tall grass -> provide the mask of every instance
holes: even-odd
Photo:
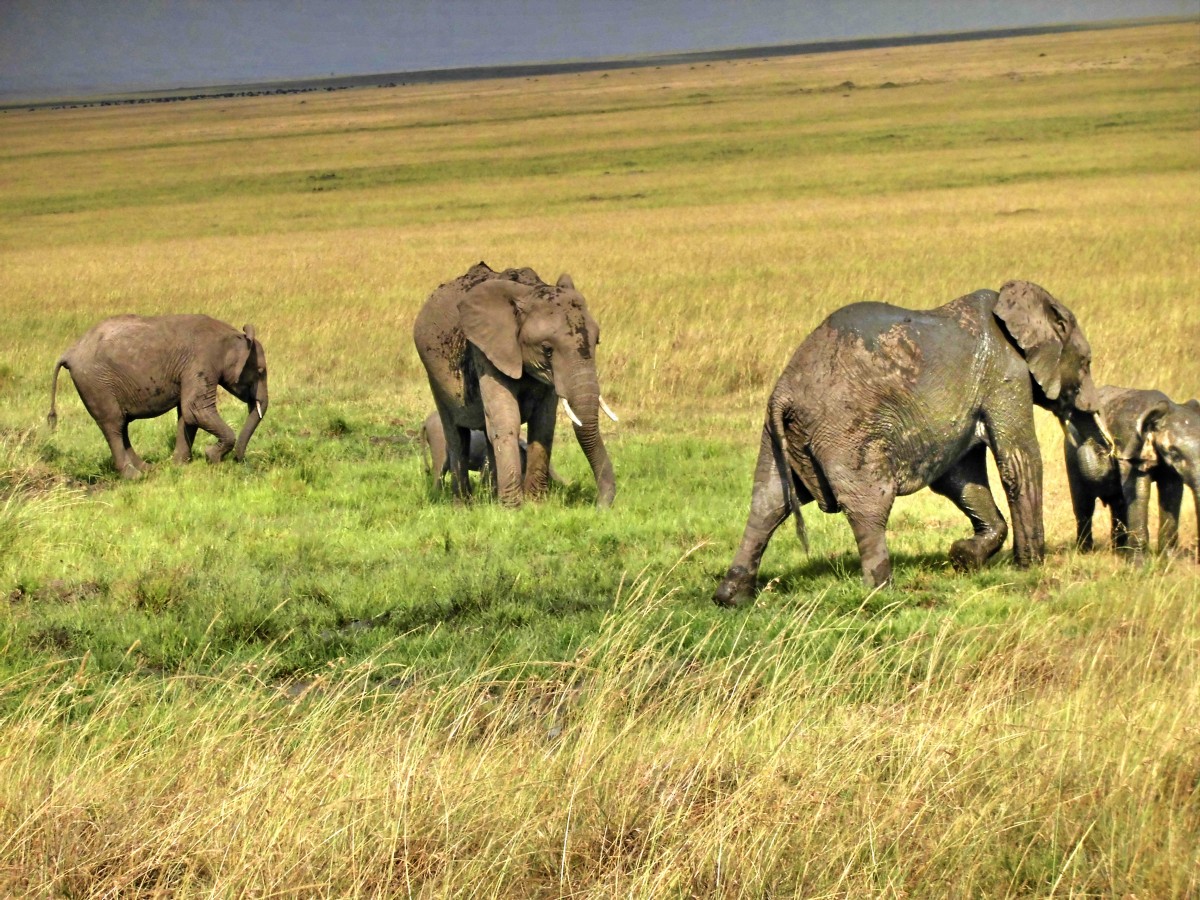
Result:
[[[887,640],[886,616],[845,628],[826,621],[820,595],[777,615],[768,638],[742,632],[732,652],[717,648],[716,625],[697,637],[683,620],[665,626],[653,614],[673,605],[669,591],[643,577],[627,587],[586,648],[548,674],[484,667],[458,683],[391,669],[382,684],[372,663],[296,685],[272,687],[258,680],[254,663],[205,678],[127,679],[59,666],[32,671],[7,686],[22,702],[4,715],[2,885],[12,893],[88,895],[94,892],[499,896],[858,896],[875,894],[1185,896],[1199,889],[1196,736],[1199,590],[1150,578],[1119,607],[1087,589],[1084,599],[1027,607],[988,624],[964,629],[952,615],[895,646]]]
[[[898,502],[889,531],[897,584],[866,592],[845,520],[806,508],[811,554],[781,531],[765,556],[759,602],[732,615],[709,602],[743,527],[764,397],[799,339],[838,305],[868,297],[923,308],[1018,276],[1042,283],[1077,313],[1093,346],[1099,382],[1161,388],[1181,400],[1198,392],[1200,25],[1190,23],[1094,33],[534,79],[264,98],[0,114],[0,287],[6,315],[0,366],[0,893],[36,896],[282,895],[287,896],[1190,896],[1200,890],[1199,578],[1182,556],[1130,565],[1108,553],[1076,554],[1056,422],[1040,414],[1050,558],[1037,570],[1015,571],[1006,554],[970,578],[949,571],[945,548],[969,527],[958,512],[928,492]],[[574,276],[601,325],[600,378],[622,421],[605,433],[619,480],[615,507],[597,513],[586,460],[565,434],[555,444],[555,465],[569,480],[544,503],[510,512],[483,500],[461,509],[429,487],[411,438],[432,404],[408,331],[427,293],[480,259]],[[101,437],[63,376],[57,433],[43,430],[52,362],[88,325],[109,314],[188,310],[255,325],[268,353],[273,405],[243,465],[172,467],[173,421],[135,422],[132,440],[155,470],[136,485],[119,481]]]

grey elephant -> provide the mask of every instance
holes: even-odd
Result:
[[[497,494],[503,505],[518,506],[524,498],[539,498],[547,492],[557,406],[560,398],[596,480],[599,506],[609,506],[615,495],[615,474],[598,427],[601,409],[616,419],[601,398],[595,356],[600,330],[569,276],[563,274],[555,285],[545,284],[532,269],[509,269],[498,273],[481,261],[464,275],[435,289],[418,314],[413,331],[417,352],[425,368],[443,428],[455,497],[464,499],[471,492],[467,472],[470,430],[483,430],[493,449]],[[520,425],[528,422],[527,458],[523,476],[519,448]]]
[[[84,404],[109,443],[116,469],[124,478],[135,478],[148,467],[129,444],[128,425],[132,420],[156,417],[174,408],[179,413],[174,461],[189,461],[198,428],[218,438],[205,452],[210,462],[219,462],[232,450],[239,461],[268,407],[266,356],[251,324],[241,330],[204,315],[171,315],[156,317],[121,315],[96,324],[59,358],[53,370],[49,423],[53,430],[57,420],[55,405],[59,368],[67,369]],[[217,385],[247,404],[248,418],[237,437],[217,413]]]
[[[1041,458],[1035,432],[1033,405],[1045,407],[1061,418],[1074,412],[1096,418],[1100,402],[1090,374],[1090,347],[1073,314],[1036,284],[1012,280],[998,291],[980,290],[932,310],[909,310],[881,303],[856,303],[834,312],[798,347],[769,398],[754,481],[750,512],[742,541],[713,599],[720,605],[735,605],[753,596],[760,560],[773,532],[792,513],[802,540],[804,535],[800,506],[815,499],[823,512],[845,512],[858,545],[864,582],[871,588],[888,583],[892,572],[884,533],[894,499],[927,486],[950,499],[971,520],[974,536],[954,542],[949,555],[957,569],[977,569],[1001,547],[1008,527],[991,494],[986,465],[988,448],[995,457],[1013,518],[1015,562],[1021,567],[1040,562],[1044,554]]]
[[[1104,438],[1089,417],[1069,416],[1064,423],[1064,451],[1080,549],[1089,550],[1093,547],[1092,520],[1097,499],[1110,507],[1112,518],[1112,546],[1140,555],[1149,545],[1148,511],[1151,483],[1157,487],[1159,506],[1159,550],[1166,553],[1178,546],[1178,527],[1185,484],[1190,488],[1200,530],[1200,401],[1193,399],[1180,405],[1159,391],[1103,386],[1099,390],[1102,415],[1112,433],[1115,453],[1105,452]],[[1200,562],[1200,535],[1194,553]]]
[[[423,460],[427,473],[432,475],[435,485],[441,487],[444,478],[451,470],[451,464],[447,450],[444,430],[439,413],[434,412],[425,419],[419,433]],[[493,471],[486,436],[482,430],[470,430],[469,437],[467,467],[469,471],[489,472]],[[524,438],[519,438],[522,475],[526,468],[527,444]],[[548,472],[550,480],[562,484],[563,480],[551,464]]]

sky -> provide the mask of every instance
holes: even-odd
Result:
[[[1200,0],[815,0],[426,0],[0,0],[0,99],[74,97],[118,91],[157,90],[321,77],[600,58],[867,37],[1159,16],[1200,15]]]

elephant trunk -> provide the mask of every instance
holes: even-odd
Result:
[[[1075,395],[1073,403],[1075,410],[1092,417],[1096,426],[1107,445],[1106,450],[1110,454],[1116,451],[1116,443],[1109,429],[1102,413],[1099,393],[1091,376],[1085,374]]]
[[[615,496],[615,476],[611,461],[605,448],[599,429],[600,405],[599,384],[594,372],[586,372],[576,376],[567,383],[564,398],[570,406],[578,420],[578,424],[573,422],[574,433],[592,469],[598,489],[597,505],[601,507],[610,506]]]
[[[255,394],[255,400],[247,402],[248,414],[247,419],[242,428],[237,439],[234,452],[236,460],[242,461],[248,444],[255,431],[265,415],[269,404],[267,386],[265,380],[259,382]]]

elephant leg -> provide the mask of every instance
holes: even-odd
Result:
[[[981,444],[971,450],[959,463],[930,485],[933,491],[949,498],[971,521],[974,533],[972,538],[957,540],[952,544],[949,555],[955,569],[961,571],[973,571],[978,569],[1002,547],[1008,531],[1007,523],[996,504],[989,485],[986,463],[986,446]]]
[[[1123,461],[1121,465],[1123,497],[1125,512],[1123,549],[1127,550],[1134,558],[1140,557],[1149,545],[1148,522],[1150,488],[1151,484],[1149,474],[1143,470]]]
[[[127,420],[123,425],[121,431],[123,444],[128,462],[133,464],[139,471],[149,471],[149,465],[143,461],[133,448],[131,444],[128,431],[129,424]]]
[[[1184,480],[1174,472],[1164,472],[1154,480],[1158,491],[1159,517],[1159,525],[1158,540],[1160,553],[1169,553],[1178,548],[1178,529],[1184,491]]]
[[[556,395],[550,393],[548,398],[536,404],[530,414],[528,425],[528,440],[523,452],[523,464],[524,468],[523,489],[526,496],[540,499],[549,492],[549,467],[555,427],[557,410]]]
[[[185,380],[181,392],[180,404],[186,424],[192,425],[209,433],[217,439],[217,443],[208,447],[205,452],[210,463],[219,463],[233,450],[236,440],[236,435],[232,428],[218,415],[216,401],[216,383],[206,383],[203,378],[194,376]]]
[[[129,456],[127,450],[127,423],[124,413],[116,399],[107,394],[88,390],[79,392],[86,407],[101,430],[109,446],[115,469],[124,479],[137,479],[141,473],[139,467]]]
[[[740,545],[727,572],[714,595],[714,602],[722,606],[733,607],[753,598],[756,591],[757,576],[762,556],[773,534],[791,513],[785,493],[784,475],[779,466],[773,440],[768,428],[764,426],[754,478],[750,512]]]
[[[859,550],[863,581],[868,588],[882,587],[891,581],[891,566],[886,540],[886,527],[895,495],[890,490],[865,502],[860,498],[856,498],[849,507],[839,499],[852,529]]]
[[[452,417],[450,410],[435,395],[435,401],[441,422],[444,441],[444,470],[450,473],[452,494],[456,502],[463,502],[471,496],[469,470],[470,429],[458,427]],[[434,473],[439,481],[441,477],[435,467]]]
[[[1068,453],[1067,467],[1068,484],[1076,526],[1076,546],[1080,551],[1091,552],[1094,548],[1093,523],[1097,494],[1075,465]]]
[[[100,427],[109,446],[113,459],[114,466],[119,474],[125,479],[135,479],[140,477],[141,470],[127,454],[124,433],[125,425],[123,421],[101,423]]]
[[[519,442],[520,432],[520,411],[510,378],[485,371],[480,377],[480,391],[483,402],[485,422],[485,434],[491,445],[495,464],[494,473],[496,480],[498,498],[503,505],[510,507],[520,506],[523,498],[520,464]]]
[[[484,459],[480,468],[482,481],[487,487],[492,496],[496,498],[498,489],[497,481],[495,477],[496,465],[495,449],[492,443],[485,439],[485,446]]]
[[[1109,504],[1111,513],[1111,545],[1114,550],[1124,550],[1128,548],[1128,537],[1129,533],[1128,522],[1128,511],[1124,496],[1122,495],[1112,499]]]
[[[989,445],[995,457],[1013,521],[1013,552],[1016,565],[1023,568],[1043,562],[1045,550],[1042,492],[1042,464],[1031,409],[1027,418],[1015,424],[1008,423],[1002,428],[988,424]]]
[[[178,411],[176,443],[173,458],[174,463],[181,464],[191,461],[194,441],[198,428],[193,424],[189,424],[185,418],[181,407]]]

